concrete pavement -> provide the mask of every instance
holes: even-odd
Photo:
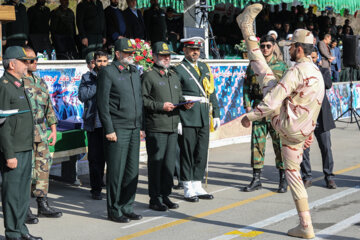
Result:
[[[263,190],[247,193],[239,190],[251,181],[252,171],[249,164],[250,154],[250,143],[231,145],[210,150],[209,180],[207,190],[215,195],[215,200],[202,200],[198,203],[190,203],[182,201],[182,191],[174,191],[171,198],[180,204],[180,208],[174,211],[162,212],[156,212],[148,209],[146,165],[141,164],[139,182],[135,208],[136,213],[142,214],[144,218],[139,221],[132,221],[126,225],[107,221],[106,200],[96,201],[90,198],[88,182],[88,176],[81,176],[82,186],[78,187],[58,182],[51,182],[49,199],[54,206],[63,211],[64,215],[61,219],[51,219],[41,218],[38,225],[29,225],[30,233],[36,236],[42,236],[45,240],[100,239],[104,240],[119,239],[195,239],[263,239],[270,240],[295,239],[286,236],[287,230],[295,226],[298,222],[294,204],[290,192],[283,194],[276,193],[278,182],[278,172],[274,166],[275,157],[272,148],[271,140],[269,138],[267,147],[263,179]],[[334,154],[337,189],[333,190],[326,189],[323,179],[320,151],[315,140],[311,149],[311,159],[313,170],[313,186],[308,189],[309,199],[311,206],[314,226],[318,239],[332,239],[351,240],[360,239],[360,132],[355,124],[336,123],[337,128],[332,131],[333,155]],[[32,210],[36,213],[35,200],[31,199]],[[0,235],[4,235],[4,227],[0,226]]]

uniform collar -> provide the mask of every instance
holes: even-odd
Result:
[[[154,64],[153,67],[154,70],[159,73],[159,75],[163,76],[161,77],[165,76],[170,75],[170,73],[169,69],[166,69],[162,67],[157,65],[158,64]]]
[[[194,67],[198,65],[198,62],[194,63],[192,63],[185,57],[184,56],[184,60],[189,63],[192,67]]]
[[[273,55],[272,57],[268,63],[270,65],[272,65],[276,63],[276,58],[274,54]]]
[[[6,80],[10,82],[17,88],[19,88],[23,86],[23,81],[22,81],[18,79],[14,76],[13,75],[6,71],[5,71],[4,75],[5,79],[2,81]]]
[[[304,58],[300,58],[300,59],[296,61],[297,63],[308,62],[312,62],[311,58],[309,57],[302,57]]]

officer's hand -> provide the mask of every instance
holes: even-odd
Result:
[[[168,102],[165,102],[163,106],[163,110],[168,112],[173,111],[173,110],[175,107],[172,103]]]
[[[103,38],[103,45],[107,44],[106,43],[106,38]]]
[[[2,46],[5,46],[7,41],[8,40],[3,40],[2,42]]]
[[[241,122],[242,126],[246,128],[250,127],[250,121],[246,115],[242,118]]]
[[[108,141],[117,142],[117,137],[115,132],[109,134],[108,135],[107,133],[106,138]]]
[[[245,108],[246,112],[247,113],[248,113],[253,109],[251,107],[247,107]]]
[[[183,106],[187,109],[191,109],[194,105],[196,103],[188,103]]]
[[[88,39],[87,38],[83,38],[81,41],[84,46],[88,47]]]
[[[140,139],[144,139],[146,136],[145,131],[140,131]]]
[[[303,149],[305,149],[309,148],[312,143],[314,139],[313,140],[313,136],[312,133],[306,141],[305,139],[305,143]]]
[[[51,132],[48,138],[48,141],[52,140],[51,141],[49,144],[50,146],[54,146],[56,142],[57,139],[56,126],[54,123],[52,126],[51,124]]]
[[[7,159],[6,165],[8,168],[15,169],[17,166],[17,159],[15,158],[10,158],[12,159]]]

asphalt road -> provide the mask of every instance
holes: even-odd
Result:
[[[286,236],[287,230],[297,225],[299,221],[290,192],[283,194],[276,193],[278,182],[278,172],[274,165],[275,157],[272,148],[271,140],[269,138],[263,177],[263,189],[251,193],[241,192],[241,188],[248,184],[252,176],[252,170],[249,163],[250,155],[250,143],[231,145],[210,150],[209,178],[207,190],[215,195],[215,200],[202,200],[198,203],[190,203],[182,201],[182,191],[174,191],[171,198],[180,204],[180,209],[164,212],[156,212],[148,209],[146,165],[140,165],[140,176],[135,207],[135,212],[143,215],[144,219],[126,224],[115,223],[107,220],[106,205],[106,200],[96,201],[90,198],[88,183],[88,176],[81,176],[82,186],[78,187],[58,182],[51,182],[49,198],[52,205],[63,211],[64,215],[61,219],[51,219],[41,218],[38,225],[29,225],[30,233],[36,236],[41,236],[47,240],[78,240],[99,239],[103,240],[122,239],[186,240],[219,239],[258,239],[274,240],[297,239]],[[360,238],[360,131],[355,124],[337,123],[337,128],[332,131],[332,139],[337,189],[332,190],[326,189],[323,177],[320,152],[316,141],[312,144],[311,153],[311,159],[313,171],[313,186],[308,189],[309,199],[315,231],[318,239],[354,240]],[[31,199],[32,211],[37,213],[35,199]],[[4,236],[4,228],[0,225],[0,235]]]

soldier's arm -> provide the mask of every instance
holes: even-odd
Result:
[[[165,102],[161,102],[155,101],[154,97],[151,95],[152,85],[153,87],[152,80],[150,74],[151,73],[145,73],[143,74],[142,87],[142,92],[144,108],[153,112],[159,112],[163,111],[164,103]]]
[[[49,93],[47,85],[43,79],[40,79],[40,84],[42,87],[42,88],[46,90],[47,100],[45,109],[45,113],[44,113],[48,127],[51,127],[52,125],[56,125],[58,121],[51,101],[51,97]]]
[[[253,121],[258,120],[271,114],[278,108],[280,107],[286,97],[290,96],[293,91],[301,84],[302,79],[299,75],[298,70],[294,67],[289,70],[277,85],[265,95],[262,102],[252,111],[247,114],[248,120]]]
[[[243,97],[244,107],[245,109],[251,107],[250,89],[251,80],[251,76],[250,71],[251,73],[250,63],[246,71],[246,75],[244,79],[243,88]]]
[[[85,102],[90,99],[96,95],[96,85],[86,80],[86,78],[90,78],[90,74],[84,74],[82,76],[78,91],[78,97],[80,101],[84,103]]]
[[[0,127],[0,151],[4,153],[4,158],[7,159],[15,158],[15,154],[13,149],[11,131],[10,120],[12,120],[8,118]],[[0,86],[0,110],[10,110],[10,97],[5,88]]]
[[[105,70],[107,69],[103,69],[103,70],[99,72],[98,79],[99,81],[96,94],[98,111],[99,113],[99,117],[102,123],[105,130],[105,134],[107,134],[114,133],[114,129],[111,118],[109,105],[110,91],[112,85],[112,81],[110,78],[108,71]]]

